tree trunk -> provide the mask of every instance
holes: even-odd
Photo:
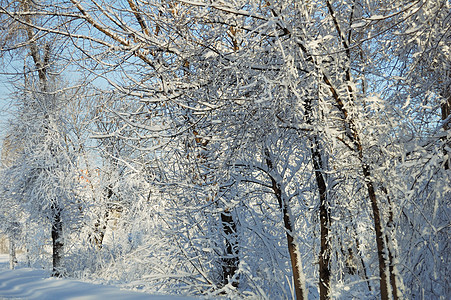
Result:
[[[61,277],[62,275],[61,269],[62,263],[63,245],[62,228],[61,209],[55,205],[52,205],[52,211],[54,215],[53,217],[52,224],[51,232],[52,238],[52,246],[53,254],[52,252],[53,263],[53,267],[52,276],[57,277]]]
[[[318,188],[320,203],[319,209],[320,219],[320,242],[319,265],[319,276],[320,298],[322,300],[330,299],[330,260],[331,250],[329,233],[330,227],[330,208],[324,171],[324,165],[321,154],[321,146],[317,136],[313,136],[310,140],[310,148],[316,181]],[[312,100],[308,97],[304,104],[304,106],[306,117],[306,123],[309,125],[313,125],[312,111]]]
[[[444,122],[446,120],[450,117],[451,113],[451,92],[447,92],[449,93],[447,96],[445,92],[445,97],[446,101],[441,104],[441,117]],[[448,152],[444,146],[444,150],[443,150],[446,161],[445,160],[444,167],[446,171],[450,168],[451,160],[451,156]],[[449,125],[451,123],[449,119],[444,125],[443,128],[445,132],[449,129],[451,128]],[[444,137],[445,143],[447,138],[448,137]]]
[[[390,270],[387,269],[388,266],[386,258],[388,254],[383,235],[382,226],[381,216],[374,188],[373,183],[370,179],[370,175],[369,166],[363,163],[362,167],[364,176],[370,200],[373,213],[374,225],[375,232],[379,266],[380,282],[381,300],[387,300],[392,297],[390,295],[388,280],[387,275],[390,274]]]
[[[394,225],[393,206],[387,190],[386,188],[382,186],[381,190],[385,193],[389,207],[389,218],[387,224],[387,229],[385,234],[385,238],[389,261],[390,283],[392,288],[393,294],[393,300],[397,300],[401,298],[400,292],[399,294],[397,279],[395,275],[395,263],[394,256],[395,250],[391,246],[389,238],[390,236],[394,235]]]
[[[302,269],[302,263],[299,250],[294,238],[294,226],[292,220],[291,213],[289,205],[282,195],[282,190],[280,184],[270,175],[272,185],[272,189],[277,200],[280,208],[282,210],[283,216],[284,226],[286,234],[287,240],[288,252],[289,252],[292,269],[294,284],[296,299],[299,300],[307,300],[307,292],[305,286],[305,280],[304,275]],[[269,156],[269,151],[265,150],[266,158],[266,163],[270,171],[274,168],[271,160]]]
[[[390,281],[392,292],[393,299],[396,300],[400,299],[398,292],[397,284],[394,270],[395,266],[394,265],[394,259],[393,252],[389,245],[388,235],[385,235],[389,261],[389,267]]]
[[[317,182],[320,199],[320,204],[319,208],[320,216],[320,243],[319,266],[319,275],[320,299],[323,300],[329,299],[330,295],[330,254],[331,252],[329,232],[330,228],[330,212],[329,203],[327,197],[327,188],[323,172],[323,163],[321,158],[321,154],[319,150],[319,143],[315,136],[312,141],[311,150],[316,181]]]
[[[288,249],[292,268],[296,299],[299,300],[307,300],[304,280],[303,277],[302,267],[299,249],[294,240],[293,233],[293,228],[288,206],[289,205],[285,204],[282,209],[287,239]]]
[[[16,264],[17,264],[16,252],[14,240],[12,236],[10,237],[9,238],[9,259],[10,269],[12,270],[14,269]]]
[[[222,259],[222,268],[223,284],[225,285],[230,284],[237,288],[239,283],[238,278],[234,278],[235,275],[238,269],[239,262],[238,251],[238,238],[236,230],[236,224],[231,214],[227,211],[221,213],[221,218],[222,226],[225,237],[226,251],[225,255]]]

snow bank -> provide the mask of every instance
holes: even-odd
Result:
[[[74,280],[54,278],[49,277],[49,272],[44,270],[36,270],[28,268],[22,268],[14,270],[8,270],[8,255],[0,254],[0,299],[10,298],[17,299],[46,299],[44,300],[81,299],[85,300],[92,299],[106,299],[110,300],[119,299],[136,299],[159,300],[177,300],[188,299],[185,297],[181,297],[161,295],[151,295],[143,293],[121,290],[120,288],[111,286],[90,284]]]

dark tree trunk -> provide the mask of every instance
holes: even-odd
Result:
[[[379,266],[380,282],[381,300],[389,300],[389,287],[387,275],[387,266],[388,268],[386,257],[388,255],[387,248],[385,244],[384,237],[382,230],[382,225],[381,216],[374,188],[373,183],[370,179],[370,173],[368,165],[363,164],[362,166],[364,177],[366,184],[370,200],[373,213],[374,225],[375,232]]]
[[[320,298],[322,300],[330,299],[330,262],[331,250],[329,233],[330,229],[330,207],[328,197],[326,181],[324,171],[324,165],[321,154],[321,145],[316,136],[313,136],[310,140],[310,148],[316,181],[318,188],[320,203],[319,209],[320,219],[320,242],[319,265],[319,276]],[[309,125],[313,125],[312,108],[312,100],[308,97],[304,104],[304,106],[306,117],[306,123]]]
[[[225,237],[225,255],[222,259],[222,268],[223,284],[225,285],[230,284],[237,288],[239,283],[238,278],[234,278],[239,266],[238,245],[237,227],[232,215],[228,211],[224,211],[226,212],[221,213],[221,218],[222,226]]]
[[[51,233],[52,237],[52,247],[53,251],[52,255],[53,261],[53,267],[52,276],[57,277],[62,276],[62,271],[61,269],[62,265],[63,245],[62,228],[61,209],[55,205],[52,205],[53,218],[52,223]]]
[[[447,96],[445,92],[445,97],[446,101],[441,104],[441,117],[443,121],[447,120],[450,117],[451,113],[451,91],[450,93],[449,91]],[[451,154],[445,149],[442,151],[444,152],[444,156],[447,157],[446,162],[445,160],[444,167],[446,171],[450,168],[451,160]],[[443,129],[446,131],[451,128],[450,123],[451,123],[449,120],[444,124]],[[442,138],[446,141],[446,137]]]
[[[320,204],[319,208],[320,214],[320,243],[319,266],[319,275],[320,299],[323,300],[329,299],[330,295],[330,256],[331,250],[329,233],[330,227],[330,213],[329,202],[327,196],[327,188],[323,172],[323,164],[319,147],[319,143],[315,136],[312,141],[311,150],[316,181],[317,183],[320,199]]]

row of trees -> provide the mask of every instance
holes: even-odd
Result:
[[[175,293],[221,295],[233,297],[288,298],[438,298],[450,295],[446,272],[449,263],[450,139],[450,9],[448,1],[262,1],[248,0],[230,1],[60,1],[2,0],[0,11],[2,26],[2,60],[12,59],[11,67],[19,68],[14,99],[17,108],[2,149],[2,230],[25,249],[30,263],[46,261],[46,241],[51,240],[53,276],[94,276],[128,283],[131,287]]]

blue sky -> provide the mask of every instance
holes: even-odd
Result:
[[[6,133],[8,120],[10,118],[12,111],[10,96],[11,90],[10,91],[9,79],[7,76],[0,74],[0,152],[1,150],[2,144],[5,133]]]

